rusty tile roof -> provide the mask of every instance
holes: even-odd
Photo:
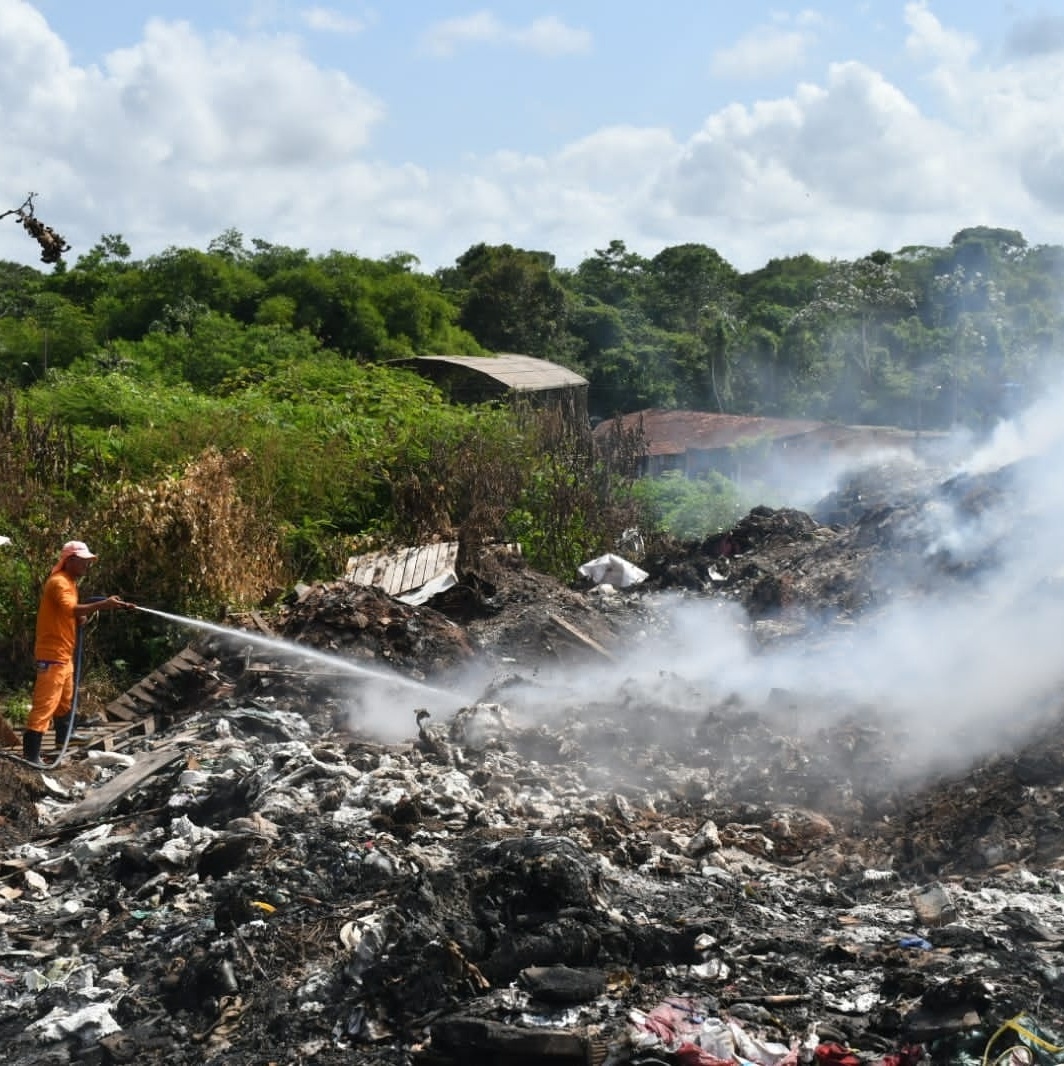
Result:
[[[749,443],[762,438],[781,439],[808,434],[812,432],[842,429],[822,422],[676,410],[650,409],[621,416],[621,423],[626,432],[637,429],[641,422],[649,455],[679,454],[689,449],[717,449],[743,442]],[[616,420],[605,420],[594,429],[595,438],[602,440],[608,438]]]

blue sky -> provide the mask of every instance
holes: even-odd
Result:
[[[429,270],[449,263],[478,240],[548,250],[569,267],[617,238],[645,256],[687,240],[709,244],[740,269],[756,269],[773,257],[804,252],[840,259],[911,244],[943,244],[964,225],[996,225],[1021,229],[1031,243],[1064,243],[1064,5],[1010,0],[880,0],[810,3],[576,0],[555,7],[527,0],[468,5],[445,0],[318,4],[241,0],[81,4],[65,0],[0,0],[0,115],[5,133],[0,166],[0,210],[17,206],[29,190],[37,193],[37,214],[73,243],[72,260],[106,233],[121,233],[140,259],[172,245],[202,247],[226,229],[319,253],[335,248],[373,257],[409,251]],[[36,264],[36,248],[8,218],[0,228],[0,258]]]

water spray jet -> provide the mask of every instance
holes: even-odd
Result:
[[[379,684],[406,688],[445,708],[453,710],[475,700],[459,693],[446,691],[397,673],[386,673],[353,662],[340,656],[328,654],[281,638],[264,636],[247,630],[234,628],[138,605],[133,605],[137,610],[177,624],[213,633],[226,638],[252,644],[280,655],[314,661],[359,678]]]

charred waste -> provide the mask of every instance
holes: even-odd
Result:
[[[1064,751],[1056,508],[1041,479],[1045,459],[940,471],[913,464],[866,470],[810,510],[756,507],[729,531],[695,544],[653,543],[637,561],[647,578],[629,587],[552,580],[502,553],[417,606],[345,580],[299,588],[283,603],[227,619],[231,634],[203,633],[126,703],[150,702],[152,727],[128,730],[123,744],[85,749],[51,774],[0,761],[0,1037],[11,1065],[72,1063],[652,1064],[981,1062],[986,1044],[1057,1032],[1064,1017]]]

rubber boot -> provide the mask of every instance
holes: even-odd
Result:
[[[67,738],[67,733],[71,726],[70,714],[60,716],[54,716],[53,721],[57,744],[61,745]],[[83,740],[85,736],[79,736],[76,732],[72,732],[69,739],[72,742],[76,740]]]
[[[23,757],[26,761],[36,765],[41,765],[41,746],[43,738],[43,733],[38,731],[25,730],[23,737]]]

